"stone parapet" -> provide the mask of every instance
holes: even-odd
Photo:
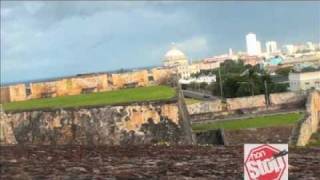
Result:
[[[179,109],[178,100],[162,101],[153,102],[135,103],[123,105],[95,107],[62,109],[35,110],[15,112],[11,112],[7,114],[7,120],[2,123],[3,127],[7,129],[2,135],[2,139],[7,139],[11,136],[12,132],[18,144],[62,145],[76,144],[85,145],[117,145],[140,144],[155,144],[159,143],[182,144],[186,142],[186,129],[190,131],[190,126],[188,127],[188,123],[184,123]],[[6,141],[6,144],[13,144],[12,141]]]
[[[306,105],[306,114],[305,118],[300,121],[296,128],[293,132],[292,142],[291,143],[295,144],[298,146],[303,146],[307,145],[313,133],[317,132],[319,128],[320,116],[320,91],[314,91],[309,94]]]

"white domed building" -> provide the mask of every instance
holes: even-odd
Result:
[[[187,57],[182,51],[173,46],[165,55],[164,60],[164,66],[169,68],[173,68],[175,69],[177,74],[183,79],[187,79],[194,73],[200,72],[200,69],[198,64],[193,64],[189,65]]]
[[[167,67],[174,67],[179,66],[188,65],[188,61],[186,55],[181,51],[175,47],[174,46],[165,54],[164,61],[164,66]]]

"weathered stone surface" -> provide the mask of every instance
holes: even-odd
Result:
[[[27,97],[26,92],[26,88],[25,84],[16,84],[11,86],[3,87],[1,85],[0,92],[0,103],[6,103],[12,101],[22,101],[26,100]]]
[[[0,144],[16,144],[17,142],[13,132],[12,129],[10,122],[10,118],[9,120],[7,116],[2,110],[2,108],[0,105]]]
[[[320,91],[314,91],[309,94],[309,96],[306,105],[306,114],[305,118],[301,120],[301,121],[297,126],[294,132],[292,140],[294,144],[298,145],[299,146],[304,146],[308,143],[310,138],[311,138],[312,134],[318,131],[320,124]]]
[[[93,74],[91,75],[81,76],[77,76],[70,78],[65,78],[54,80],[56,81],[44,82],[33,83],[30,85],[31,93],[30,98],[32,99],[39,98],[43,98],[44,93],[45,94],[52,94],[49,96],[53,97],[57,96],[76,95],[81,94],[84,89],[92,89],[93,92],[100,92],[110,90],[110,88],[108,85],[108,79],[107,74]]]
[[[137,179],[150,180],[175,179],[202,180],[213,179],[243,179],[243,146],[230,146],[226,147],[222,146],[127,146],[123,147],[119,146],[1,146],[0,162],[1,166],[0,179],[87,179],[107,179],[111,180],[120,179]],[[289,148],[289,179],[318,179],[320,172],[320,148]],[[54,158],[49,160],[49,156]],[[15,159],[17,161],[9,161]]]
[[[266,110],[271,109],[269,108],[278,109],[285,109],[289,107],[296,107],[303,106],[306,98],[306,94],[301,93],[289,92],[284,93],[278,93],[270,94],[271,106],[267,109],[266,108],[265,98],[264,95],[251,96],[247,97],[235,98],[227,98],[226,104],[222,104],[220,100],[207,101],[188,105],[188,110],[190,114],[215,113],[220,112],[227,112],[241,110],[246,110],[246,109],[251,111],[255,109]]]
[[[131,84],[132,86],[134,83],[134,86],[144,86],[148,85],[149,81],[148,76],[148,71],[146,70],[140,70],[142,71],[137,71],[125,73],[116,74],[112,74],[111,77],[113,88],[115,88],[116,89],[125,87]]]
[[[185,137],[184,128],[191,128],[185,126],[178,108],[178,102],[174,100],[173,101],[136,103],[127,105],[97,107],[74,109],[46,110],[38,110],[22,112],[9,113],[8,123],[5,124],[10,124],[14,135],[19,144],[42,144],[46,145],[67,144],[102,145],[142,144],[155,143],[181,143],[185,141]]]
[[[207,144],[223,145],[224,143],[222,137],[221,130],[208,130],[210,131],[200,132],[196,132],[195,135],[196,141],[198,145],[209,145]]]
[[[77,95],[83,93],[100,92],[109,91],[122,88],[128,87],[132,87],[145,86],[157,84],[167,84],[172,78],[173,73],[172,69],[162,68],[153,68],[150,72],[147,70],[139,70],[130,72],[126,72],[113,74],[105,73],[101,74],[101,73],[84,74],[75,76],[56,79],[51,81],[31,83],[29,85],[25,84],[18,84],[2,87],[1,86],[0,93],[0,102],[3,103],[18,101],[24,101],[29,99],[33,99],[47,97],[65,96],[72,95]],[[30,93],[27,94],[27,85],[29,90],[30,87]]]
[[[223,130],[222,136],[225,145],[242,145],[248,143],[288,143],[292,132],[292,126],[285,126],[283,127],[279,127],[257,128],[248,129],[234,130]]]

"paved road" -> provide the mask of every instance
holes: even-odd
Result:
[[[189,90],[182,90],[184,97],[197,99],[202,100],[214,100],[218,99],[217,97],[210,95],[212,94],[198,92]]]

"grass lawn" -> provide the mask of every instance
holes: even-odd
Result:
[[[222,121],[209,123],[193,124],[191,128],[195,131],[204,131],[221,128],[226,129],[234,129],[255,128],[259,128],[266,127],[279,126],[290,125],[294,124],[303,117],[303,113],[287,113],[289,114],[284,114],[265,116],[260,116],[258,117],[245,119],[237,120]]]
[[[175,89],[167,86],[151,86],[147,87],[143,87],[126,89],[88,94],[84,94],[71,96],[63,96],[51,98],[41,99],[35,99],[24,101],[7,103],[3,105],[4,110],[23,110],[43,108],[54,108],[77,107],[82,106],[103,105],[107,105],[119,103],[134,102],[138,101],[159,100],[163,100],[173,98],[176,94]]]
[[[315,146],[320,147],[320,132],[319,131],[315,133],[314,133],[311,138],[308,144],[308,146]]]
[[[187,105],[189,105],[197,103],[202,102],[202,101],[196,99],[190,98],[184,98]]]

